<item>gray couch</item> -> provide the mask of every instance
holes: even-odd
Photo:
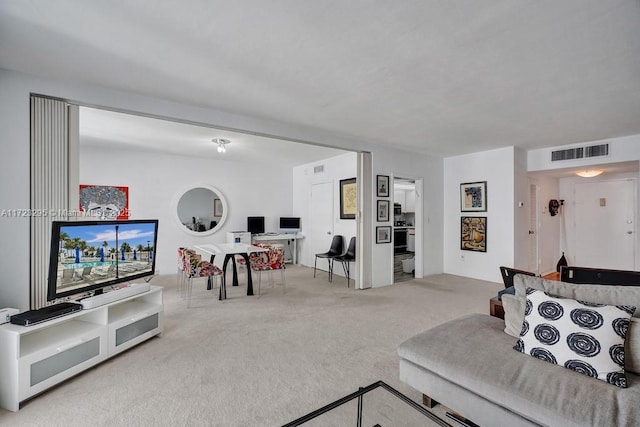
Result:
[[[505,320],[482,314],[473,314],[453,320],[414,336],[400,345],[400,380],[482,426],[510,426],[533,425],[563,426],[640,426],[640,377],[638,373],[640,353],[640,287],[589,285],[575,285],[519,275],[515,277],[516,295],[503,296]],[[596,303],[633,305],[637,307],[630,324],[625,347],[625,365],[628,387],[623,389],[513,350],[524,318],[525,287],[544,290],[552,294]]]

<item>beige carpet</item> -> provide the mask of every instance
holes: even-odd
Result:
[[[419,402],[421,394],[399,382],[397,347],[402,341],[423,330],[464,314],[473,312],[488,313],[488,300],[502,288],[500,284],[446,275],[440,275],[370,290],[347,289],[345,278],[337,277],[331,285],[323,271],[313,280],[313,269],[294,266],[287,269],[286,295],[281,284],[271,288],[263,282],[262,297],[247,297],[245,287],[228,288],[228,300],[220,302],[214,294],[204,292],[202,280],[196,287],[192,308],[188,309],[176,290],[175,276],[157,276],[151,283],[164,286],[165,329],[163,334],[93,368],[24,403],[17,414],[0,409],[0,425],[23,426],[182,426],[189,425],[224,426],[278,426],[378,380],[382,380]]]

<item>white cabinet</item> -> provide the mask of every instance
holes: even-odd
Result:
[[[408,212],[415,212],[415,203],[416,195],[414,190],[394,190],[394,203],[401,203],[401,210],[403,213]]]
[[[406,202],[403,206],[403,212],[415,212],[415,204],[416,196],[415,191],[411,190],[405,192],[405,198]]]
[[[97,364],[118,353],[163,332],[163,320],[162,288],[153,285],[149,291],[92,309],[84,310],[39,324],[27,327],[10,324],[0,325],[0,407],[13,411],[18,411],[20,402],[29,398]]]

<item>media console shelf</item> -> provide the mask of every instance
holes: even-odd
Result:
[[[13,411],[18,411],[20,403],[73,376],[97,364],[162,332],[163,328],[163,314],[162,287],[152,286],[149,291],[122,299],[99,307],[81,311],[32,326],[25,327],[7,323],[0,327],[0,407]]]

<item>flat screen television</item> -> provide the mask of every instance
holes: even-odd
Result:
[[[264,216],[252,216],[247,218],[247,231],[252,234],[261,234],[265,232],[265,220]]]
[[[101,294],[104,288],[155,274],[157,236],[158,232],[158,220],[149,220],[63,221],[53,221],[52,227],[47,299],[49,301],[91,291],[95,294]]]
[[[280,217],[279,222],[279,227],[281,232],[286,233],[295,233],[301,230],[301,217]]]

